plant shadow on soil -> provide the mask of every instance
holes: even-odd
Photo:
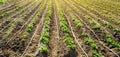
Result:
[[[48,57],[48,54],[46,53],[40,53],[40,52],[34,57]]]
[[[78,54],[75,49],[74,51],[72,50],[70,50],[68,53],[63,56],[64,57],[77,57]]]
[[[1,54],[0,57],[9,57],[9,54]]]
[[[78,53],[74,50],[75,51],[72,50],[71,49],[68,53],[63,56],[64,57],[77,57],[78,55]],[[48,54],[46,53],[39,53],[34,57],[48,57]]]

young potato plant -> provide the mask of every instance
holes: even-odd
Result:
[[[101,30],[101,26],[98,24],[93,20],[91,20],[90,23],[91,24],[92,24],[95,26],[92,28],[96,29]],[[83,17],[87,18],[85,19],[90,19],[92,18],[91,17],[87,15]]]
[[[70,33],[70,31],[68,27],[66,26],[68,25],[65,19],[63,17],[61,21],[60,19],[61,23],[62,31],[65,33]]]
[[[78,28],[80,28],[84,27],[84,24],[83,24],[78,20],[76,18],[75,23]]]
[[[18,11],[21,7],[22,9],[23,4],[16,5],[16,8],[14,8]]]
[[[90,24],[96,25],[95,21],[94,20],[90,20]]]
[[[87,18],[85,19],[91,19],[91,17],[87,15],[83,17]]]
[[[103,13],[108,14],[109,12],[110,11],[104,10],[102,10]]]
[[[40,42],[44,43],[42,44],[47,44],[48,45],[49,44],[49,40],[50,36],[49,37],[49,32],[46,30],[43,35],[41,39],[40,37]]]
[[[12,25],[11,23],[9,27],[5,32],[5,34],[10,35],[8,34],[12,34],[11,33],[15,27],[15,24],[13,22]]]
[[[84,25],[81,23],[77,23],[77,25],[75,25],[79,28],[82,28]]]
[[[92,49],[93,57],[105,57],[103,56],[102,55],[97,52],[99,51],[93,50]]]
[[[44,45],[40,47],[40,53],[49,53],[49,49],[48,46]]]
[[[95,40],[93,40],[89,38],[85,38],[85,43],[91,46],[92,49],[98,50],[98,48],[94,41]]]
[[[96,29],[101,30],[101,26],[97,24],[95,26],[94,24],[94,29]]]
[[[5,12],[1,14],[0,15],[0,19],[7,15],[8,15],[9,12]]]
[[[21,19],[18,19],[17,22],[19,24],[23,22],[25,20]]]
[[[34,18],[30,24],[28,25],[27,30],[29,32],[31,32],[33,29],[35,24],[37,23],[38,19]]]
[[[45,19],[45,26],[42,37],[40,38],[40,42],[44,45],[40,47],[40,53],[48,53],[49,51],[49,47],[48,47],[50,40],[49,28],[51,17],[51,11],[50,9],[47,13],[47,15]]]
[[[26,31],[25,34],[24,32],[21,38],[21,41],[24,42],[26,41],[28,34]]]
[[[60,21],[65,25],[67,26],[68,25],[64,17],[61,17]]]
[[[35,17],[32,21],[33,25],[35,25],[37,23],[38,19],[36,18]]]
[[[72,17],[72,21],[73,21],[77,20],[76,15],[75,17],[72,13],[71,15]]]
[[[114,40],[112,35],[110,34],[106,34],[107,42],[112,45],[112,46],[118,48],[116,49],[120,50],[120,43],[119,43]]]
[[[120,23],[119,19],[114,17],[110,15],[106,15],[105,13],[106,18],[107,17],[118,24],[120,24]]]
[[[50,22],[50,17],[48,15],[46,18],[45,28],[47,28],[48,30]]]
[[[32,31],[34,26],[33,25],[32,23],[28,25],[27,30],[29,32],[31,32]]]
[[[42,38],[40,38],[40,42],[42,42],[44,44],[49,44],[49,39],[50,37],[49,32],[49,28],[45,28],[45,30],[43,34]],[[45,27],[48,26],[47,24]]]
[[[99,55],[98,48],[97,44],[95,44],[94,40],[93,40],[89,38],[85,38],[85,40],[84,40],[86,44],[90,46],[92,49],[92,51],[93,57],[102,57],[102,55],[100,53]]]
[[[119,32],[120,32],[120,29],[118,28],[113,28],[114,31]]]
[[[62,29],[63,32],[66,33],[70,33],[70,31],[68,27],[67,26],[63,26]]]
[[[75,44],[73,40],[69,35],[70,34],[66,34],[65,38],[65,42],[68,44],[70,49],[73,50],[75,49]]]
[[[98,51],[98,47],[96,43],[94,42],[95,41],[90,38],[89,37],[87,33],[83,32],[82,35],[85,39],[84,40],[85,44],[89,45],[92,49],[92,51],[93,57],[102,57],[102,55],[100,55]]]
[[[45,37],[41,37],[43,38],[40,38],[40,42],[42,42],[44,44],[49,44],[49,38]]]
[[[108,28],[113,29],[113,27],[111,23],[107,22],[105,22],[105,24]]]
[[[17,6],[16,7],[16,11],[17,11],[22,7]]]
[[[105,22],[105,25],[109,28],[116,32],[120,32],[120,29],[115,27],[110,23],[109,22]]]
[[[70,49],[73,50],[75,49],[75,45],[73,40],[72,39],[69,34],[70,34],[70,31],[68,27],[66,26],[68,25],[65,19],[63,17],[63,19],[59,21],[61,21],[61,25],[62,31],[66,34],[65,37],[65,41],[69,46]]]
[[[70,14],[72,17],[72,19],[76,25],[79,29],[84,27],[84,24],[80,23],[82,22],[75,17],[77,16],[74,16],[71,12]]]
[[[84,32],[81,34],[83,37],[88,37],[88,34]]]
[[[65,34],[65,41],[69,46],[69,47],[71,50],[75,50],[75,44],[73,40],[70,35],[70,29],[68,28],[68,24],[65,18],[64,19],[64,15],[61,9],[58,7],[59,12],[61,17],[60,20],[60,25],[62,30]]]

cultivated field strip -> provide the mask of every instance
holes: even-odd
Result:
[[[11,4],[2,8],[0,8],[0,13],[5,12],[3,11],[8,11],[12,9],[17,5],[24,2],[24,0],[22,0],[16,3],[12,4]],[[26,0],[26,1],[27,1],[28,0]]]
[[[112,1],[114,0],[98,0],[100,1],[94,0],[45,0],[19,0],[21,1],[11,4],[9,4],[4,7],[0,8],[0,57],[120,57],[120,16],[120,7],[120,3],[118,0]]]
[[[31,5],[28,5],[29,3],[27,4],[26,8],[23,9],[19,12],[17,14],[13,13],[13,14],[15,14],[15,15],[9,17],[9,18],[3,18],[3,19],[6,19],[5,21],[1,21],[1,26],[0,27],[2,28],[0,32],[1,32],[9,26],[11,23],[13,23],[13,22],[17,22],[17,19],[20,19],[21,16],[24,16],[24,15],[26,12],[24,12],[26,10],[26,11],[29,10],[30,7],[29,6],[31,6],[32,4]],[[9,14],[12,15],[12,13]],[[17,17],[17,16],[20,16],[20,17]],[[23,12],[24,12],[24,13]],[[23,15],[22,15],[23,14]],[[7,23],[7,24],[6,24]],[[4,28],[3,28],[4,27]]]
[[[33,11],[35,11],[36,9],[34,9],[29,11],[29,14],[27,14],[28,15],[28,17],[25,15],[24,19],[28,19],[28,20],[27,20],[23,23],[23,25],[22,24],[19,25],[21,26],[20,29],[19,28],[17,32],[15,32],[15,34],[12,35],[17,35],[17,33],[19,34],[19,33],[22,33],[23,30],[24,30],[25,27],[27,27],[28,23],[30,23],[31,20],[33,19],[31,18],[33,16],[34,17],[34,15],[29,16],[31,13],[34,13]],[[6,39],[5,40],[7,40],[8,42],[11,41],[11,39],[12,39],[17,36],[12,36],[10,35],[11,36],[11,39],[9,39],[9,41]],[[7,38],[6,36],[3,36],[3,38]],[[9,35],[9,33],[4,34],[7,35],[8,34]],[[8,32],[11,30],[8,30]],[[37,4],[35,6],[37,6]],[[15,26],[13,28],[15,28]],[[37,8],[37,7],[36,7]],[[32,8],[31,8],[32,9]],[[27,13],[28,13],[28,12]],[[37,12],[36,12],[37,13]],[[29,18],[29,19],[28,18]],[[22,25],[22,26],[21,25]],[[12,32],[12,31],[11,31]]]
[[[90,29],[95,35],[97,38],[98,40],[99,38],[96,34],[92,29]],[[85,23],[86,23],[86,24],[88,28],[90,28],[88,25],[90,24],[87,24],[89,22],[81,21]],[[112,52],[116,54],[116,53],[111,50]],[[76,11],[75,13],[77,13]],[[79,19],[81,19],[80,17]],[[71,6],[71,8],[72,8],[72,7]],[[74,9],[74,11],[75,11],[75,10]],[[78,15],[77,14],[77,16],[78,16]],[[82,16],[81,15],[81,17],[82,17]],[[84,16],[83,15],[83,17],[84,17]],[[84,20],[84,19],[83,18],[83,20]]]

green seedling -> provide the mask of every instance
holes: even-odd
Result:
[[[24,33],[21,38],[22,38],[21,41],[24,42],[26,41],[27,37],[27,33]]]
[[[40,42],[42,42],[44,44],[49,44],[49,38],[43,37],[41,39],[40,37]]]
[[[84,25],[82,23],[78,23],[76,26],[79,28],[82,28]]]
[[[84,37],[88,37],[88,34],[83,32],[81,35]]]
[[[98,29],[101,30],[101,26],[97,24],[94,26],[94,29]]]
[[[44,46],[40,47],[40,53],[49,53],[49,49],[46,45],[42,45]]]

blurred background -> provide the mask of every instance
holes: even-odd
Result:
[[[22,1],[20,0],[0,0],[0,8],[3,7],[7,6],[8,5],[13,4],[19,1]]]

